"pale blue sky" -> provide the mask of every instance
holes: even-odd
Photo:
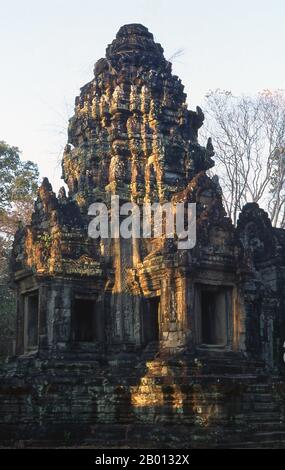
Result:
[[[164,48],[166,58],[170,57],[179,49],[184,49],[184,54],[173,62],[174,72],[179,75],[185,86],[190,107],[203,104],[203,98],[209,89],[221,88],[231,90],[235,93],[254,93],[265,88],[285,88],[285,62],[284,57],[285,35],[285,0],[241,0],[237,1],[223,0],[176,0],[172,2],[159,0],[107,0],[46,0],[0,0],[0,57],[1,63],[0,86],[0,139],[17,146],[23,151],[23,157],[37,162],[40,168],[41,175],[48,175],[56,190],[61,186],[59,161],[66,138],[67,119],[72,115],[73,104],[80,87],[91,80],[94,63],[105,54],[105,48],[113,39],[120,26],[127,23],[141,23],[147,26]]]

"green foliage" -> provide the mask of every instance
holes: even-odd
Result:
[[[21,161],[19,149],[16,147],[11,147],[3,141],[0,141],[0,210],[8,210],[12,207],[13,203],[22,202],[28,202],[33,200],[38,184],[39,173],[38,170],[37,165],[30,161]]]
[[[11,352],[11,342],[15,336],[16,314],[16,305],[14,292],[9,288],[9,267],[10,245],[9,241],[2,237],[0,237],[0,358],[5,356]]]
[[[46,233],[43,234],[38,236],[38,239],[41,243],[44,249],[49,249],[51,245],[52,241],[52,236],[50,234]]]
[[[18,147],[12,147],[0,140],[0,232],[4,233],[8,236],[13,236],[19,221],[28,222],[31,212],[38,184],[39,174],[37,165],[29,161],[21,161],[20,154]]]
[[[25,223],[29,222],[33,207],[38,183],[39,174],[37,166],[30,161],[21,161],[20,154],[18,147],[12,147],[0,140],[0,357],[6,356],[11,350],[11,341],[15,336],[16,315],[15,296],[9,285],[9,261],[12,242],[14,234],[20,221]]]

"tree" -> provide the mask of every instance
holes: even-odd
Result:
[[[25,223],[29,222],[36,190],[38,185],[39,172],[36,164],[30,161],[21,161],[19,149],[15,147],[11,147],[3,141],[0,141],[0,232],[10,238],[14,235],[17,225],[20,220]]]
[[[15,336],[16,309],[15,308],[15,297],[9,286],[9,274],[8,270],[10,250],[10,242],[2,238],[0,241],[0,308],[0,358],[8,355],[11,351],[11,343]]]
[[[280,226],[285,227],[285,93],[281,90],[271,92],[267,89],[256,96],[244,96],[236,97],[230,92],[217,90],[207,94],[205,112],[207,119],[206,125],[207,131],[212,137],[216,153],[216,168],[224,193],[224,200],[225,206],[234,223],[237,222],[238,215],[244,204],[248,202],[257,202],[267,210],[274,226]]]
[[[21,161],[19,149],[11,146],[0,140],[0,356],[6,355],[9,350],[9,344],[15,333],[15,305],[14,296],[9,286],[9,260],[12,241],[19,222],[28,223],[32,212],[39,176],[37,165],[29,161]]]

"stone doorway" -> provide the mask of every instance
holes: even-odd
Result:
[[[144,300],[143,323],[143,341],[145,345],[152,343],[157,343],[159,340],[159,332],[160,310],[160,296],[155,296],[157,297],[152,297]]]
[[[38,327],[39,317],[39,295],[37,291],[30,294],[24,296],[24,321],[25,325],[24,332],[24,346],[25,352],[28,352],[37,349],[38,345],[39,325]]]
[[[96,307],[94,299],[82,298],[74,298],[73,315],[73,340],[76,342],[93,342],[96,338],[97,334],[96,321]]]
[[[196,302],[196,317],[198,325],[198,338],[200,346],[213,347],[225,347],[229,345],[230,333],[230,321],[232,317],[232,287],[224,286],[199,285],[197,289]]]

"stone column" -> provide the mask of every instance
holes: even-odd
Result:
[[[180,275],[176,277],[173,269],[169,269],[162,278],[161,301],[161,344],[162,348],[167,348],[175,350],[185,346],[186,342],[186,311],[187,307],[186,296],[186,282],[184,277]]]

